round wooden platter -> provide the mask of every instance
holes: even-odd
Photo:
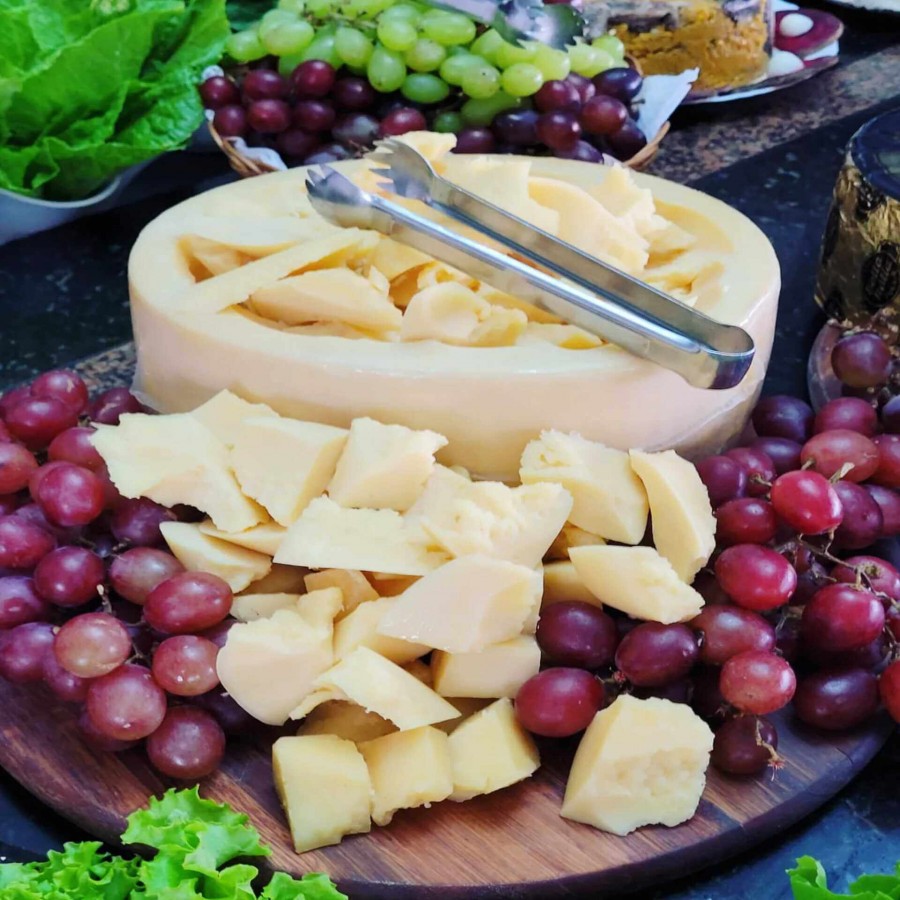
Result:
[[[853,733],[829,736],[811,733],[787,714],[776,716],[785,766],[771,777],[733,780],[712,770],[696,817],[677,828],[647,827],[622,839],[561,818],[558,813],[574,743],[549,743],[541,748],[544,765],[533,779],[498,793],[461,804],[448,802],[398,813],[390,826],[345,839],[340,845],[296,855],[273,786],[270,759],[271,735],[231,746],[222,769],[202,784],[202,794],[246,812],[273,850],[270,867],[294,873],[325,870],[353,900],[450,900],[496,898],[592,897],[643,887],[702,868],[782,830],[823,804],[859,772],[884,743],[894,727],[883,718]],[[0,764],[42,801],[98,838],[115,843],[127,815],[170,785],[151,770],[141,751],[117,755],[92,752],[79,737],[72,708],[55,701],[43,687],[16,687],[0,681]]]

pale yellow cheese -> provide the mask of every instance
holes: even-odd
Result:
[[[265,511],[242,493],[229,467],[227,448],[203,423],[188,414],[153,416],[142,414],[125,414],[116,426],[97,425],[90,441],[106,462],[112,482],[122,495],[129,498],[147,497],[165,506],[190,505],[210,515],[217,527],[227,531],[242,531],[266,520]]]
[[[546,560],[560,560],[564,561],[569,559],[569,548],[576,546],[601,545],[606,543],[604,539],[567,522],[556,537],[545,555]]]
[[[346,444],[338,460],[334,474],[327,486],[327,493],[332,500],[344,507],[388,509],[404,512],[414,503],[421,493],[434,468],[434,454],[448,443],[445,437],[430,431],[415,431],[404,426],[384,424],[370,418],[357,418],[352,422]]]
[[[392,596],[396,596],[402,593],[418,580],[418,576],[401,576],[385,573],[374,573],[368,573],[372,583],[379,596],[385,597]]]
[[[372,819],[378,825],[388,825],[397,810],[425,806],[446,799],[453,790],[453,783],[448,736],[442,731],[430,725],[412,730],[393,733],[359,744],[359,750],[366,762],[373,789]]]
[[[394,606],[399,598],[385,597],[359,605],[336,623],[334,641],[335,658],[340,661],[361,646],[367,647],[399,665],[403,665],[426,654],[430,649],[429,645],[382,635],[377,631],[383,619]]]
[[[265,576],[271,568],[271,557],[210,536],[201,531],[198,524],[175,522],[164,522],[159,525],[161,533],[171,551],[187,570],[205,572],[216,575],[224,580],[235,593],[245,589],[253,582]]]
[[[654,549],[647,547],[588,546],[570,549],[570,557],[580,578],[590,591],[604,604],[637,618],[668,624],[690,620],[699,613],[704,603],[702,596],[681,580],[669,562]]]
[[[638,544],[644,536],[649,508],[647,494],[640,480],[632,470],[627,453],[589,441],[576,434],[566,434],[556,431],[543,431],[540,438],[527,444],[522,456],[520,475],[523,484],[550,482],[562,484],[574,498],[569,520],[574,525],[596,535],[622,543]]]
[[[574,601],[584,602],[596,606],[602,606],[601,602],[583,582],[574,565],[569,559],[546,563],[543,567],[543,588],[542,607],[546,607],[556,603]]]
[[[667,558],[681,579],[690,585],[699,570],[706,564],[715,548],[716,519],[713,514],[707,490],[694,465],[671,450],[659,453],[646,453],[634,450],[630,452],[631,465],[645,486],[649,497],[654,545],[661,555]]]
[[[276,787],[287,816],[295,850],[299,853],[321,847],[339,843],[344,835],[369,832],[371,827],[372,786],[364,759],[353,742],[331,735],[324,734],[279,738],[273,746],[273,765]]]
[[[489,645],[480,651],[472,653],[449,653],[435,650],[431,658],[435,692],[448,697],[497,698],[505,697],[514,698],[522,684],[538,672],[540,667],[541,653],[536,640],[532,635],[522,635],[501,643]]]
[[[713,742],[713,735],[707,724],[686,705],[655,698],[642,700],[623,693],[610,707],[597,713],[581,740],[571,768],[561,812],[563,816],[618,835],[625,835],[644,825],[658,824],[675,826],[691,818],[696,811],[705,785],[705,775]]]
[[[448,734],[452,733],[457,727],[477,712],[483,709],[495,701],[491,699],[459,697],[453,698],[444,698],[455,707],[459,713],[459,718],[450,720],[440,723],[436,723],[435,727],[440,729]]]
[[[310,712],[302,721],[296,734],[301,735],[332,734],[338,737],[358,743],[396,732],[396,727],[390,722],[373,712],[369,712],[356,704],[340,700],[325,702]]]
[[[275,558],[276,562],[315,568],[337,568],[384,572],[403,575],[423,575],[439,566],[448,558],[446,554],[432,549],[420,539],[397,512],[390,510],[349,509],[340,506],[325,496],[312,501],[289,529]]]
[[[355,651],[317,678],[314,685],[319,696],[311,699],[312,704],[302,702],[292,714],[291,718],[301,718],[317,704],[327,699],[340,699],[349,700],[391,721],[401,730],[408,730],[458,717],[459,711],[412,675],[394,663],[365,647],[358,647]]]
[[[429,687],[434,687],[431,667],[424,659],[416,659],[404,665],[403,668],[410,674]]]
[[[313,498],[321,494],[334,472],[337,461],[347,439],[348,431],[331,426],[282,418],[253,418],[243,421],[237,429],[230,459],[242,491],[265,507],[274,519],[283,526],[291,525]]]
[[[200,406],[191,411],[190,415],[197,419],[208,428],[228,447],[233,445],[236,428],[245,420],[249,418],[271,417],[276,418],[278,414],[267,405],[262,403],[251,403],[228,390],[222,390]]]
[[[534,606],[534,571],[523,566],[474,554],[453,560],[418,581],[400,596],[379,601],[390,605],[377,626],[378,633],[455,653],[477,652],[492,644],[508,640],[520,633]]]
[[[449,736],[449,743],[453,776],[453,790],[449,799],[459,802],[502,789],[529,777],[541,765],[538,751],[532,739],[517,721],[511,700],[505,698],[498,700],[464,720]]]
[[[388,280],[392,281],[411,270],[431,262],[431,258],[425,254],[407,245],[383,236],[374,249],[371,258],[372,265],[376,267]]]
[[[379,595],[360,571],[343,569],[327,569],[306,575],[304,581],[307,590],[312,591],[330,587],[340,588],[343,596],[343,605],[339,618],[351,612],[362,603],[378,599]]]
[[[304,578],[308,571],[303,568],[283,565],[273,564],[268,574],[250,584],[243,593],[256,593],[260,594],[275,593],[290,593],[300,595],[305,589]]]
[[[273,557],[277,551],[286,532],[286,528],[274,521],[263,522],[244,531],[238,532],[228,532],[218,529],[210,519],[199,523],[199,530],[208,536],[251,550]]]
[[[262,618],[270,618],[278,609],[295,609],[300,595],[289,593],[244,593],[234,598],[230,612],[231,616],[242,622],[247,622]]]
[[[604,342],[601,338],[577,326],[569,324],[558,324],[534,322],[530,322],[518,340],[518,345],[528,345],[537,341],[550,343],[561,348],[575,350],[591,349],[603,346]]]

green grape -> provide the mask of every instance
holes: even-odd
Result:
[[[304,12],[305,8],[305,0],[278,0],[277,9],[290,12],[298,16]]]
[[[493,29],[488,29],[475,39],[469,49],[474,54],[481,56],[493,64],[496,64],[496,55],[498,50],[505,42],[498,32]]]
[[[377,39],[389,50],[403,52],[410,49],[417,42],[418,34],[415,25],[408,21],[400,19],[379,20],[377,27]]]
[[[360,31],[350,26],[340,26],[335,33],[335,50],[342,62],[349,66],[356,67],[365,67],[371,57],[374,47],[373,42]]]
[[[499,68],[504,69],[517,63],[526,62],[530,62],[536,57],[538,45],[531,42],[527,42],[522,46],[516,46],[505,41],[495,50],[495,63]]]
[[[283,77],[288,78],[293,72],[295,68],[299,65],[302,60],[302,53],[282,56],[278,58],[278,71]]]
[[[260,20],[257,26],[258,32],[262,33],[263,29],[271,29],[283,24],[294,22],[298,20],[298,14],[280,8],[276,8],[265,13]]]
[[[466,73],[470,68],[488,65],[484,59],[469,53],[449,55],[442,64],[439,71],[440,77],[449,84],[455,86],[460,86]]]
[[[417,72],[430,72],[438,69],[447,57],[447,52],[445,48],[436,42],[425,38],[421,38],[405,53],[405,61],[408,67]]]
[[[461,108],[460,112],[464,123],[468,126],[487,127],[498,113],[521,106],[523,101],[519,98],[513,97],[501,90],[488,99],[477,99],[473,98],[466,101]]]
[[[414,24],[418,22],[422,17],[422,8],[406,3],[400,3],[389,7],[382,12],[377,19],[380,25],[383,21],[404,20]]]
[[[590,78],[613,66],[613,59],[607,52],[588,44],[579,43],[568,47],[568,53],[572,71],[580,75]]]
[[[261,23],[259,35],[261,42],[268,52],[277,56],[292,56],[301,53],[313,40],[315,36],[315,30],[309,22],[301,20],[294,21],[280,24],[273,27]]]
[[[445,111],[435,115],[432,125],[432,130],[439,133],[458,133],[464,126],[463,118],[459,112],[451,111]]]
[[[512,96],[521,97],[531,96],[539,90],[544,80],[540,69],[529,63],[516,63],[503,71],[501,81],[504,90]]]
[[[359,20],[370,21],[378,17],[393,5],[394,0],[342,0],[342,10],[345,16],[351,20]]]
[[[245,63],[257,60],[268,54],[260,39],[256,29],[248,29],[233,34],[227,39],[225,47],[226,53],[237,62]]]
[[[431,104],[444,100],[449,94],[450,90],[449,85],[434,74],[425,74],[417,73],[407,75],[400,89],[404,97],[416,103]]]
[[[614,34],[607,34],[596,38],[591,43],[592,46],[602,50],[609,54],[617,63],[624,60],[625,51],[625,47],[621,40]]]
[[[422,19],[421,26],[425,36],[445,46],[462,45],[468,45],[473,41],[476,35],[476,27],[474,22],[466,16],[460,13],[438,11],[434,10],[427,13]]]
[[[472,65],[467,68],[463,76],[461,86],[464,93],[473,99],[486,99],[492,97],[500,89],[501,79],[500,72],[485,61],[482,65]]]
[[[341,64],[341,60],[336,51],[334,34],[323,34],[320,30],[313,41],[303,52],[300,58],[301,62],[312,59],[316,59],[326,61],[335,68],[339,68]]]
[[[445,48],[448,57],[464,55],[472,55],[471,50],[467,47],[457,45]]]
[[[306,0],[306,12],[312,16],[318,18],[328,18],[336,12],[337,0]]]
[[[537,50],[532,62],[540,71],[545,81],[562,80],[566,78],[570,72],[571,66],[569,58],[565,51],[555,49],[545,45],[540,45]]]
[[[402,58],[398,53],[388,50],[379,44],[375,48],[367,66],[367,78],[376,91],[383,93],[388,93],[398,90],[405,80],[407,73],[406,66]]]

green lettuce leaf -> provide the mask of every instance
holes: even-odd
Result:
[[[285,873],[280,872],[275,874],[259,896],[261,900],[348,900],[347,895],[341,893],[326,875],[317,873],[304,875],[302,879],[298,880],[294,879]]]
[[[809,856],[798,858],[795,869],[788,870],[794,900],[900,900],[900,863],[894,875],[864,875],[850,885],[848,894],[838,894],[829,889],[825,870],[819,861]]]

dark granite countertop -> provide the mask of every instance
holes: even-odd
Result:
[[[772,240],[782,265],[783,285],[774,352],[765,390],[801,393],[805,390],[805,358],[821,319],[811,299],[819,245],[832,188],[849,137],[865,120],[900,103],[900,17],[834,10],[847,22],[840,66],[786,92],[720,106],[685,108],[676,115],[673,129],[649,171],[700,188],[733,205],[753,219]],[[125,270],[129,248],[142,226],[172,203],[231,176],[218,155],[184,154],[158,160],[131,186],[120,208],[0,248],[0,388],[56,365],[66,364],[127,342],[130,337]],[[840,888],[862,871],[889,871],[900,858],[900,739],[897,735],[854,782],[807,820],[730,861],[711,860],[709,870],[661,888],[651,897],[675,900],[737,900],[740,896],[773,900],[790,896],[783,870],[804,852],[820,856]],[[0,857],[28,858],[83,835],[43,807],[5,774],[0,773]]]

